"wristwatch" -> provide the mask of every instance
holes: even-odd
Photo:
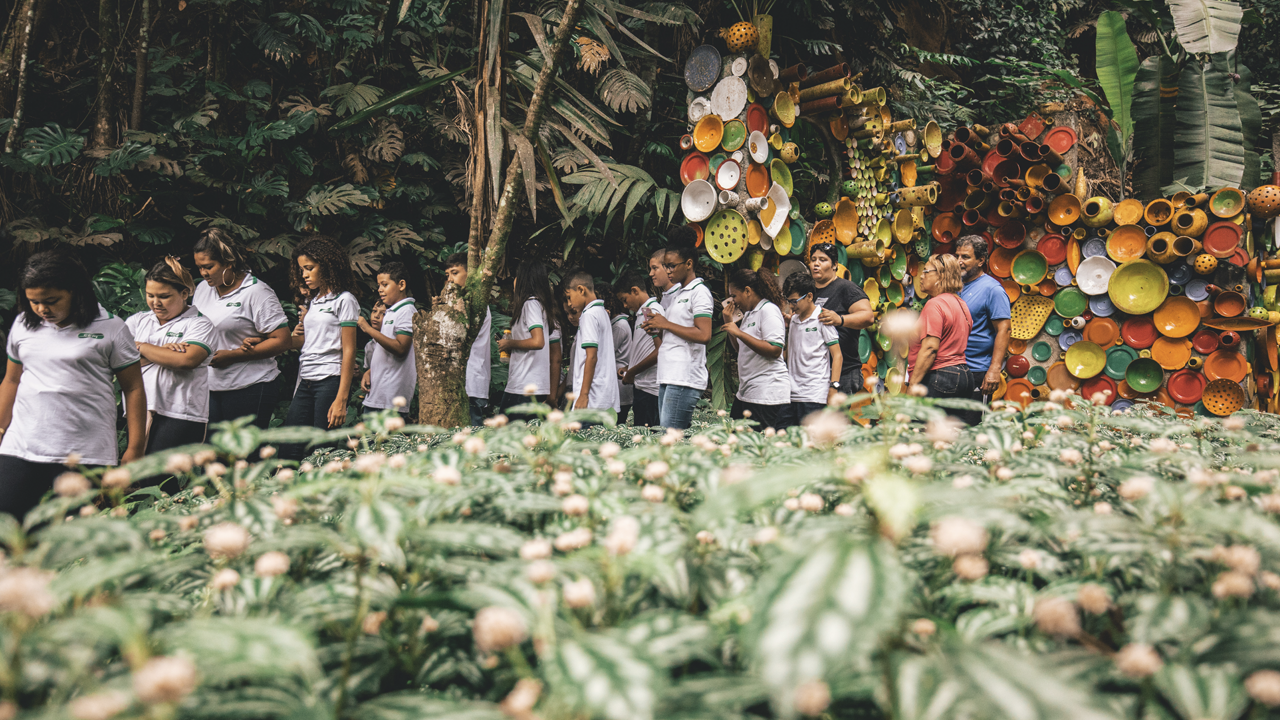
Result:
[[[830,384],[830,388],[835,389],[839,389],[841,383],[837,382],[831,382]]]

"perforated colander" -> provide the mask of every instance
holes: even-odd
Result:
[[[711,258],[722,264],[732,263],[740,258],[746,250],[748,245],[747,220],[736,210],[726,209],[718,212],[708,221],[705,234],[705,245]]]
[[[1053,299],[1045,296],[1024,294],[1015,301],[1011,308],[1011,335],[1012,339],[1029,340],[1033,338],[1039,333],[1054,307]]]
[[[1237,411],[1243,407],[1245,399],[1244,391],[1239,384],[1228,379],[1218,379],[1210,382],[1206,385],[1201,400],[1208,411],[1218,416],[1227,416]]]

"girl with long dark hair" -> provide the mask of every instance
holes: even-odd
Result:
[[[209,414],[209,380],[208,361],[216,332],[211,321],[188,303],[195,285],[191,275],[176,258],[170,257],[156,264],[146,275],[145,296],[149,309],[131,316],[126,323],[132,333],[142,358],[142,370],[150,419],[146,449],[148,454],[184,445],[204,442]]]
[[[127,463],[143,456],[146,434],[146,400],[137,346],[124,321],[97,304],[88,270],[66,250],[51,250],[31,256],[22,272],[18,293],[19,312],[7,340],[7,370],[0,388],[0,511],[21,519],[52,486],[55,478],[66,470],[68,460],[88,466],[115,466],[120,459]],[[128,445],[122,458],[118,456],[116,426],[116,400],[113,378],[121,383],[128,422]]]
[[[498,340],[499,351],[510,353],[509,377],[503,396],[501,407],[504,414],[510,408],[530,401],[527,395],[532,395],[537,402],[545,403],[552,390],[551,372],[559,373],[560,367],[552,368],[550,362],[549,339],[556,326],[556,304],[545,265],[537,260],[520,263],[517,270],[514,287],[514,297],[519,308],[511,324],[511,337]]]
[[[286,424],[328,429],[342,426],[346,422],[348,401],[355,367],[357,325],[360,314],[359,304],[354,295],[355,283],[348,255],[333,239],[315,234],[303,240],[294,251],[291,269],[291,282],[295,288],[307,287],[310,298],[301,322],[302,335],[294,335],[294,346],[301,350],[299,361],[299,385],[290,407]],[[290,447],[292,459],[301,459],[302,447]]]
[[[275,292],[251,273],[243,251],[224,230],[212,228],[203,232],[195,244],[193,259],[204,281],[193,292],[193,305],[215,326],[209,362],[209,423],[217,423],[254,415],[254,425],[267,428],[279,398],[278,368],[274,357],[291,348],[287,317]]]
[[[725,332],[738,342],[739,387],[731,414],[734,419],[746,417],[747,413],[764,427],[785,428],[790,414],[790,379],[783,355],[786,337],[786,325],[780,308],[783,300],[773,276],[766,271],[758,272],[743,268],[735,271],[728,277],[728,288],[732,299],[725,302],[723,309]]]

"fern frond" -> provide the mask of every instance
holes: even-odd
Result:
[[[301,55],[301,51],[291,38],[265,22],[259,22],[252,32],[252,39],[255,45],[269,58],[288,66]]]
[[[342,159],[342,166],[352,180],[359,184],[363,184],[367,182],[369,175],[361,160],[359,155],[355,153],[349,153]]]
[[[624,68],[614,68],[606,73],[597,84],[597,92],[606,105],[616,112],[635,112],[651,105],[652,92],[649,86],[638,76]]]
[[[591,38],[585,37],[579,37],[575,39],[580,53],[579,68],[596,76],[602,67],[611,59],[610,51],[607,46]]]
[[[310,100],[304,96],[295,94],[290,96],[279,104],[279,108],[286,111],[287,116],[291,116],[302,113],[313,112],[320,116],[330,116],[334,113],[331,105],[327,103],[323,103],[319,105],[312,104]]]

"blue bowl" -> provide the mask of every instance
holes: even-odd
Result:
[[[1058,337],[1058,341],[1060,348],[1064,351],[1068,350],[1073,344],[1082,340],[1083,338],[1082,332],[1073,328],[1064,329]]]
[[[1089,309],[1095,316],[1104,317],[1109,317],[1115,312],[1115,308],[1109,297],[1104,294],[1089,297]]]

